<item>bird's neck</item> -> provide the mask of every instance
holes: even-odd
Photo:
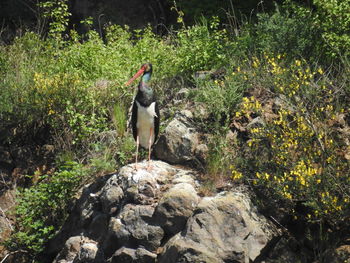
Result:
[[[151,77],[151,72],[146,72],[142,77],[142,82],[144,83],[148,83],[150,81]]]
[[[147,107],[153,102],[155,101],[155,96],[153,91],[146,83],[142,82],[139,85],[137,94],[136,95],[136,99],[142,106]]]

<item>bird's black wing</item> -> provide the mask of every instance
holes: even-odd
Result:
[[[154,118],[154,124],[155,140],[153,141],[156,141],[159,133],[160,119],[160,114],[157,100],[155,103],[155,110],[156,116]]]
[[[136,100],[135,98],[133,104],[132,109],[132,113],[131,120],[133,136],[136,141],[137,139],[137,115],[138,111],[136,101]]]

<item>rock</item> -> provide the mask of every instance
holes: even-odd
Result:
[[[157,255],[146,250],[142,248],[134,249],[122,247],[122,248],[118,249],[111,258],[108,262],[113,263],[118,263],[122,262],[125,263],[134,262],[147,263],[151,263],[156,262],[156,259]]]
[[[107,238],[103,245],[107,256],[111,254],[121,246],[134,247],[141,246],[150,251],[156,250],[160,245],[164,232],[160,226],[149,224],[146,222],[151,220],[153,214],[154,208],[147,206],[147,207],[139,205],[136,206],[130,204],[126,205],[117,218],[113,218],[110,225]]]
[[[108,213],[110,213],[112,208],[117,206],[124,196],[123,190],[122,189],[115,180],[112,179],[108,181],[106,185],[103,189],[100,198],[102,205],[103,212]]]
[[[269,225],[266,220],[251,207],[250,200],[241,193],[224,192],[212,197],[206,197],[202,199],[193,215],[188,221],[184,230],[173,237],[169,241],[165,246],[164,251],[160,257],[159,262],[226,262],[245,262],[254,261],[260,253],[278,233],[276,229]]]
[[[246,128],[249,129],[256,128],[260,127],[265,126],[265,122],[262,117],[258,116],[260,117],[257,117],[253,119],[247,124]]]
[[[110,263],[117,263],[121,262],[130,263],[135,262],[136,258],[136,250],[134,249],[122,247],[115,252],[111,258]]]
[[[89,226],[88,231],[89,237],[93,238],[94,240],[99,241],[104,239],[107,231],[108,229],[109,216],[103,213],[97,213],[96,216],[94,216]]]
[[[98,250],[96,243],[91,243],[91,242],[89,243],[85,243],[81,246],[78,257],[77,256],[73,262],[74,263],[81,263],[96,262],[96,258]]]
[[[328,262],[336,263],[345,262],[350,262],[350,247],[349,243],[350,241],[348,238],[347,243],[347,244],[342,245],[335,249],[334,256],[334,258]]]
[[[348,238],[342,242],[344,243],[339,245],[338,245],[334,248],[330,248],[327,252],[323,259],[324,259],[324,262],[335,263],[346,263],[350,262],[350,238]]]
[[[199,201],[199,197],[196,191],[192,185],[187,183],[179,183],[174,186],[167,191],[163,196],[158,205],[155,212],[155,217],[160,225],[164,228],[165,232],[169,235],[173,235],[182,230],[187,221],[187,219],[191,216]]]
[[[193,160],[194,158],[194,153],[196,148],[199,143],[199,135],[191,124],[188,118],[189,117],[187,111],[182,114],[178,114],[168,125],[165,130],[165,134],[161,135],[159,139],[155,145],[154,150],[156,157],[164,161],[174,164],[178,164]]]
[[[147,263],[151,263],[156,262],[157,255],[154,253],[152,253],[147,250],[142,248],[138,248],[136,251],[136,261],[138,262]]]
[[[147,168],[148,162],[140,162],[137,172],[134,164],[122,167],[118,173],[110,175],[105,178],[98,178],[96,182],[86,186],[61,231],[48,246],[46,252],[47,258],[56,258],[54,262],[69,263],[92,262],[97,263],[110,262],[144,262],[243,262],[254,261],[269,244],[277,232],[263,217],[256,212],[247,195],[240,192],[227,192],[219,194],[214,197],[199,197],[197,193],[200,186],[196,179],[196,173],[192,170],[179,168],[160,161],[152,161],[152,168],[149,172]]]
[[[57,256],[53,262],[54,263],[59,263],[68,262],[79,263],[98,262],[97,259],[98,250],[97,243],[94,241],[82,236],[75,236],[70,238],[69,238],[65,244],[64,248],[62,250]]]
[[[205,144],[199,144],[195,149],[195,151],[194,152],[196,157],[200,162],[205,163],[205,162],[207,159],[209,150],[207,145]]]

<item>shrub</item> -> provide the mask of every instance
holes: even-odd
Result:
[[[192,73],[199,70],[208,70],[223,65],[226,59],[225,52],[229,43],[225,29],[221,30],[219,28],[219,22],[217,17],[215,17],[208,23],[203,17],[201,25],[198,25],[181,29],[176,36],[175,42],[176,48],[176,63],[178,72],[188,72]]]
[[[285,1],[288,7],[303,23],[306,17],[309,21],[311,17],[311,28],[319,33],[322,38],[317,42],[326,52],[328,61],[330,61],[335,58],[340,59],[344,56],[349,56],[349,51],[350,39],[349,35],[350,21],[350,0],[337,0],[333,1],[319,0],[315,0],[312,2],[313,6],[311,9],[309,6],[299,5],[290,1]]]
[[[327,45],[330,45],[331,49],[330,51],[333,56],[342,54],[349,55],[349,51],[350,39],[349,35],[350,31],[350,0],[338,1],[334,1],[330,2],[322,0],[317,0],[313,2],[316,6],[315,24],[320,26],[323,32],[323,36]]]
[[[350,179],[348,171],[350,167],[349,156],[349,149],[345,140],[344,131],[338,127],[346,128],[345,116],[348,112],[341,98],[343,91],[329,81],[326,74],[322,68],[311,69],[304,61],[296,60],[290,65],[286,66],[282,57],[270,57],[266,55],[262,60],[256,58],[253,63],[259,73],[255,72],[250,75],[251,79],[257,78],[265,80],[265,87],[275,94],[280,94],[278,98],[280,103],[271,107],[254,97],[245,97],[241,105],[241,110],[236,113],[237,119],[248,118],[252,116],[260,116],[265,124],[249,128],[249,138],[247,142],[249,153],[245,156],[246,164],[237,164],[233,173],[240,172],[246,175],[247,182],[253,182],[252,186],[262,188],[268,198],[267,203],[272,200],[280,200],[294,207],[296,203],[301,202],[308,208],[308,212],[304,214],[291,210],[294,215],[313,222],[327,222],[333,225],[342,224],[346,214],[349,213]]]
[[[300,57],[317,59],[320,54],[318,50],[320,40],[318,31],[312,23],[311,16],[306,15],[301,18],[295,14],[294,15],[290,14],[288,10],[282,8],[282,10],[276,5],[276,11],[271,14],[264,13],[258,14],[258,21],[256,25],[253,29],[252,35],[255,36],[254,42],[259,53],[265,53],[263,52],[278,54],[286,54],[289,58]]]
[[[61,167],[59,171],[52,175],[45,175],[40,182],[30,188],[25,189],[19,193],[16,208],[16,230],[8,243],[11,249],[28,249],[30,253],[35,254],[42,251],[45,243],[54,235],[56,231],[62,224],[66,218],[69,210],[68,206],[81,183],[82,179],[86,176],[87,172],[81,165],[74,162],[70,162]]]

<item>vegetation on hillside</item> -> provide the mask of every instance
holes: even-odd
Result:
[[[209,117],[204,120],[206,132],[212,134],[209,144],[210,150],[206,166],[208,173],[207,184],[214,183],[219,178],[249,185],[260,198],[258,206],[272,216],[277,212],[291,216],[291,220],[305,222],[307,226],[318,226],[318,236],[307,237],[313,242],[314,257],[322,261],[323,253],[340,238],[337,231],[348,229],[350,206],[350,122],[349,47],[350,1],[314,0],[314,10],[287,0],[273,12],[258,14],[256,23],[249,23],[242,18],[239,25],[222,25],[218,17],[202,18],[196,25],[186,26],[179,6],[173,7],[178,13],[179,29],[162,36],[155,35],[150,27],[139,30],[130,30],[127,26],[107,25],[103,37],[91,28],[85,36],[67,28],[69,13],[66,1],[49,0],[41,4],[43,14],[51,21],[47,38],[31,32],[15,39],[12,44],[0,46],[0,123],[0,142],[7,146],[24,144],[39,140],[41,144],[53,144],[56,155],[55,172],[37,173],[31,187],[20,191],[16,212],[16,230],[7,244],[11,250],[23,249],[35,257],[45,248],[45,244],[57,231],[68,214],[67,204],[71,201],[80,185],[99,173],[110,172],[133,159],[134,142],[126,130],[126,116],[134,91],[123,84],[145,60],[154,63],[153,85],[159,94],[159,101],[165,105],[167,96],[177,90],[169,90],[169,80],[182,77],[183,82],[195,87],[188,98],[206,107]],[[195,71],[225,68],[226,74],[223,79],[193,80]],[[226,137],[229,130],[239,135],[232,138]],[[83,22],[88,28],[93,23],[88,18]],[[49,135],[43,138],[42,131]]]

